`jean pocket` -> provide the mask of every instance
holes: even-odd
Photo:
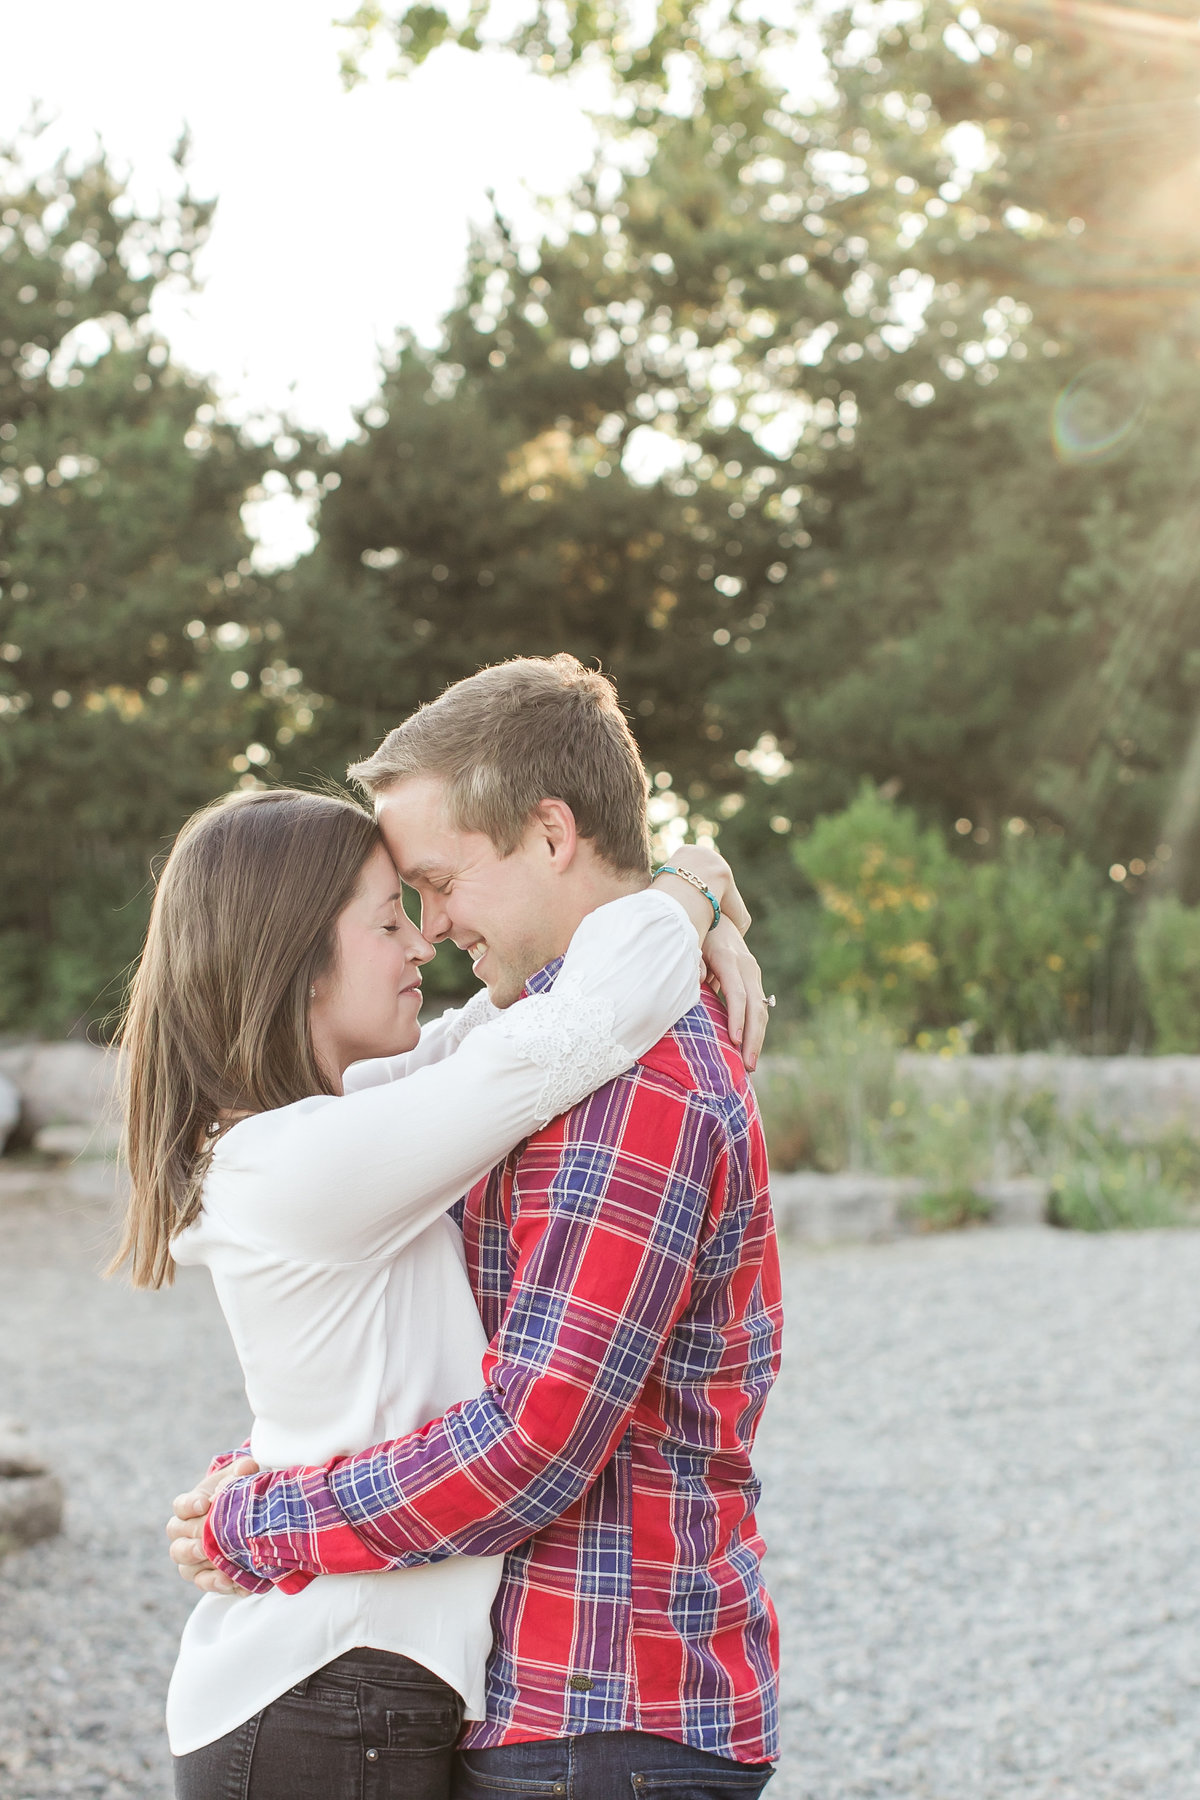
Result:
[[[633,1773],[630,1778],[632,1794],[640,1800],[694,1800],[756,1800],[766,1787],[774,1772],[773,1768],[731,1765],[726,1769],[647,1769]]]
[[[521,1756],[521,1752],[537,1752],[541,1746],[506,1746],[498,1751],[459,1751],[458,1770],[454,1792],[455,1800],[529,1800],[544,1796],[561,1796],[566,1793],[565,1762],[563,1775],[545,1774],[545,1762],[532,1756]],[[532,1773],[537,1766],[542,1773]],[[523,1764],[531,1769],[527,1774]]]
[[[455,1745],[461,1728],[461,1704],[439,1699],[423,1705],[418,1702],[404,1706],[386,1708],[387,1744],[389,1749],[416,1752],[448,1751]]]
[[[282,1709],[297,1708],[303,1711],[312,1708],[338,1710],[352,1717],[357,1717],[357,1703],[354,1688],[322,1682],[319,1674],[307,1679],[306,1683],[285,1691],[273,1705]]]

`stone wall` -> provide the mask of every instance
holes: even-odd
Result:
[[[119,1138],[118,1053],[81,1042],[11,1045],[0,1049],[0,1147],[32,1147],[56,1156],[111,1155]]]
[[[930,1099],[956,1095],[1028,1098],[1046,1092],[1066,1117],[1088,1116],[1130,1138],[1153,1137],[1175,1130],[1200,1132],[1200,1056],[1147,1056],[1089,1057],[1043,1053],[952,1057],[903,1052],[898,1061],[903,1077],[913,1080]],[[110,1154],[118,1129],[118,1054],[86,1043],[71,1042],[52,1044],[21,1044],[0,1048],[0,1147],[37,1145],[51,1155]],[[787,1058],[771,1058],[771,1067],[780,1072],[788,1067]]]
[[[951,1057],[905,1053],[898,1058],[902,1076],[913,1080],[930,1099],[964,1094],[967,1098],[1014,1096],[1024,1101],[1042,1092],[1049,1095],[1064,1118],[1088,1117],[1130,1140],[1153,1138],[1176,1130],[1200,1134],[1200,1055],[1090,1057],[1037,1053]]]

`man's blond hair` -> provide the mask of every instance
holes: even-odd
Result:
[[[348,775],[375,798],[403,779],[422,774],[445,782],[449,817],[459,829],[484,832],[503,856],[517,848],[539,803],[553,797],[570,806],[580,834],[616,873],[650,873],[646,778],[635,742],[610,681],[564,652],[549,658],[519,658],[486,668],[452,686],[388,734],[372,756],[349,767]]]

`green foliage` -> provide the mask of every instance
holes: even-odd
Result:
[[[818,892],[824,910],[813,948],[809,986],[814,1000],[836,992],[858,997],[867,1005],[906,1025],[926,1015],[942,969],[933,941],[942,898],[954,870],[939,832],[921,829],[912,810],[900,807],[867,783],[846,811],[818,819],[810,835],[794,845],[795,861]]]
[[[821,818],[793,850],[798,865],[819,894],[823,910],[811,936],[808,991],[814,1003],[833,993],[852,995],[905,1030],[963,1025],[986,1046],[1022,1049],[1078,1041],[1090,1031],[1114,915],[1114,901],[1103,880],[1078,853],[1068,854],[1058,838],[1035,838],[1027,829],[1006,832],[993,858],[954,856],[937,830],[921,827],[914,812],[866,785],[845,811]]]
[[[1085,1046],[1103,1038],[1103,985],[1117,912],[1112,885],[1077,852],[1067,852],[1061,838],[1034,836],[1028,831],[1004,833],[995,858],[958,862],[945,886],[936,932],[947,979],[943,1010],[971,1023],[978,1047],[1028,1049],[1067,1044]]]
[[[929,1193],[947,1195],[1000,1176],[1041,1171],[1058,1138],[1059,1120],[1041,1101],[1017,1103],[1010,1096],[966,1091],[954,1082],[931,1085],[913,1078],[898,1061],[900,1037],[893,1026],[848,999],[826,1003],[785,1040],[783,1051],[765,1057],[755,1081],[773,1168],[860,1169],[930,1182]],[[939,1039],[923,1033],[923,1052],[940,1066],[966,1056],[968,1042],[953,1028]]]
[[[995,1177],[999,1171],[1027,1173],[1033,1147],[1025,1129],[1024,1110],[1007,1097],[960,1090],[951,1084],[945,1093],[929,1092],[923,1084],[899,1075],[886,1114],[877,1115],[870,1128],[872,1166],[885,1173],[929,1182],[932,1193],[954,1193]],[[949,1048],[949,1056],[966,1053],[966,1042],[960,1039]]]
[[[583,65],[605,64],[616,79],[646,101],[660,100],[672,82],[701,73],[727,73],[741,62],[753,64],[767,47],[781,48],[795,39],[795,30],[765,22],[737,0],[660,0],[651,7],[628,5],[622,0],[576,0],[568,7],[537,0],[515,15],[509,6],[476,0],[453,17],[444,8],[417,0],[390,14],[375,0],[366,0],[341,25],[352,35],[342,54],[342,72],[348,86],[362,78],[363,57],[381,35],[391,36],[399,56],[393,74],[406,75],[444,43],[475,51],[486,45],[518,54],[542,74],[566,74]]]
[[[122,970],[138,949],[148,906],[150,865],[191,810],[237,780],[230,763],[269,770],[270,752],[257,744],[288,716],[257,677],[279,632],[253,571],[239,509],[270,458],[218,423],[207,390],[173,365],[146,317],[157,284],[186,279],[212,210],[188,197],[159,217],[137,216],[101,159],[78,172],[30,180],[11,159],[0,165],[0,830],[6,873],[0,905],[0,1030],[33,1026],[56,1032],[110,1012],[119,1000]]]
[[[656,776],[664,830],[722,831],[762,921],[772,985],[814,980],[788,835],[851,804],[862,780],[897,785],[926,828],[964,818],[999,854],[1013,963],[982,984],[972,1012],[990,1041],[1125,1043],[1139,1028],[1121,933],[1098,1011],[1086,995],[1099,951],[1062,940],[1106,933],[1081,923],[1088,882],[1075,851],[1099,871],[1121,862],[1130,894],[1168,872],[1187,900],[1200,895],[1196,721],[1200,616],[1190,604],[1199,365],[1191,300],[1200,267],[1191,221],[1200,202],[1190,136],[1161,132],[1162,108],[1189,107],[1200,67],[1194,42],[1141,24],[1136,2],[1085,38],[1053,9],[988,8],[968,27],[947,0],[927,0],[899,23],[881,7],[825,15],[829,96],[796,101],[778,87],[775,57],[802,29],[744,17],[738,5],[525,9],[519,19],[482,1],[464,13],[370,4],[351,20],[357,46],[392,32],[405,68],[447,44],[506,47],[544,74],[601,66],[611,82],[607,137],[636,138],[639,157],[608,156],[560,212],[537,258],[514,247],[501,221],[474,246],[466,289],[436,353],[403,347],[363,441],[332,460],[344,483],[312,565],[297,572],[299,660],[332,669],[321,742],[330,767],[408,703],[492,657],[562,646],[602,659],[616,676]],[[964,1011],[947,984],[981,978],[966,949],[935,978],[893,965],[897,991],[939,992],[938,1020]],[[326,652],[314,612],[333,588],[349,592],[362,653]],[[1014,938],[1022,889],[1036,899],[1061,876],[1075,895],[1040,940],[1032,906],[1023,950]],[[1032,824],[1035,848],[1004,838],[1011,818]],[[364,574],[360,558],[396,555]]]
[[[989,1203],[968,1186],[958,1182],[945,1187],[935,1188],[919,1196],[907,1207],[907,1215],[921,1230],[930,1231],[952,1230],[986,1222],[992,1212]]]
[[[828,91],[798,102],[778,77],[802,24],[771,25],[737,3],[531,7],[514,15],[484,0],[464,8],[364,5],[351,18],[350,76],[372,37],[391,33],[404,69],[451,46],[508,49],[544,73],[603,68],[612,94],[599,164],[560,207],[537,253],[515,246],[502,218],[473,243],[462,294],[435,350],[401,341],[352,443],[259,453],[219,423],[202,388],[172,366],[145,320],[156,281],[185,280],[209,213],[190,198],[158,219],[134,218],[102,164],[56,186],[9,178],[0,271],[0,635],[20,656],[0,664],[0,813],[9,879],[0,913],[0,1027],[35,1018],[56,1030],[89,1009],[138,940],[148,862],[192,806],[235,779],[333,777],[409,710],[486,660],[569,648],[613,673],[643,745],[664,843],[717,832],[743,875],[774,987],[848,991],[910,1029],[974,1022],[977,1044],[1125,1043],[1138,1025],[1109,865],[1200,898],[1200,612],[1190,602],[1195,560],[1197,169],[1191,133],[1161,123],[1193,116],[1196,45],[1125,6],[1085,38],[1058,9],[991,5],[968,27],[948,0],[823,15]],[[238,510],[267,474],[322,499],[319,545],[293,572],[266,583],[253,570]],[[864,780],[904,796],[880,824],[883,862],[866,877],[848,818]],[[790,846],[830,856],[827,884],[864,922],[814,902]]]
[[[779,1052],[765,1058],[755,1080],[774,1169],[862,1170],[919,1182],[922,1188],[907,1206],[909,1217],[924,1229],[947,1229],[982,1221],[989,1211],[982,1189],[991,1182],[1028,1177],[1047,1183],[1052,1221],[1072,1229],[1148,1228],[1193,1222],[1200,1214],[1200,1148],[1195,1137],[1175,1132],[1147,1142],[1128,1142],[1091,1120],[1063,1117],[1049,1092],[1024,1096],[954,1079],[956,1069],[969,1073],[965,1039],[953,1032],[924,1050],[940,1079],[898,1058],[895,1031],[847,1001],[824,1008]]]
[[[1149,901],[1139,922],[1135,939],[1135,952],[1154,1032],[1154,1048],[1161,1053],[1174,1052],[1194,1053],[1200,1050],[1200,908],[1183,906],[1176,896],[1163,896]]]
[[[864,1014],[853,999],[835,1000],[816,1011],[786,1042],[784,1053],[764,1057],[754,1082],[774,1169],[789,1170],[804,1167],[830,1171],[871,1166],[878,1121],[886,1116],[896,1089],[897,1032],[882,1020]]]
[[[1053,1222],[1065,1228],[1092,1231],[1176,1226],[1195,1219],[1197,1196],[1195,1185],[1186,1190],[1169,1178],[1157,1149],[1110,1147],[1084,1133],[1064,1171],[1055,1175],[1051,1187],[1051,1215]]]

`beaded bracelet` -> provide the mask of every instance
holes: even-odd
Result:
[[[697,875],[690,871],[670,864],[664,864],[653,871],[653,880],[662,875],[673,875],[689,883],[707,899],[713,911],[712,929],[719,923],[722,915],[720,905],[716,897]]]

